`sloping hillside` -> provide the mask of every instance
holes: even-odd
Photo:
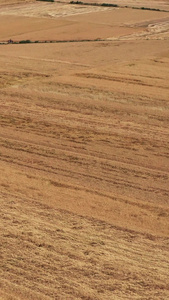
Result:
[[[7,300],[55,300],[81,300],[165,300],[169,298],[168,281],[169,257],[169,205],[169,54],[168,31],[163,25],[167,23],[166,13],[137,11],[137,19],[132,9],[109,10],[63,16],[67,3],[62,10],[62,15],[56,16],[51,20],[49,16],[40,15],[32,16],[27,24],[28,17],[16,15],[16,5],[0,9],[0,19],[7,23],[7,10],[9,25],[16,17],[24,26],[0,28],[1,40],[3,34],[11,36],[11,29],[15,30],[19,40],[23,38],[31,38],[49,33],[55,42],[47,43],[10,44],[0,45],[0,299]],[[104,37],[103,41],[79,41],[85,36],[90,36]],[[29,22],[37,22],[37,27],[27,31],[25,29]],[[51,29],[51,22],[60,24],[57,29],[60,37],[54,35],[56,28]],[[29,6],[19,4],[25,13]],[[73,41],[62,41],[70,34]],[[36,14],[41,11],[38,3]],[[148,27],[155,30],[149,34]],[[69,28],[70,21],[73,25]]]

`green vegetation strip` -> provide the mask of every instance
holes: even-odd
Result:
[[[29,40],[13,41],[9,43],[10,42],[0,42],[0,45],[17,44],[34,44],[41,43],[39,44],[44,43],[70,43],[91,42],[103,41],[107,41],[106,39],[102,39],[99,38],[95,39],[91,39],[93,40],[88,39],[78,40],[48,40],[42,41],[38,40],[34,41]]]
[[[55,0],[35,0],[38,1],[51,2],[55,2]]]

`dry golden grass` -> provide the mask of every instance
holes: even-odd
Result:
[[[167,284],[168,272],[168,249],[167,240],[144,235],[129,231],[92,219],[80,217],[75,214],[71,214],[66,211],[53,209],[46,205],[42,205],[30,198],[25,199],[5,194],[2,194],[1,203],[1,222],[4,228],[1,240],[1,289],[3,290],[2,299],[101,299],[167,299],[169,295]]]
[[[0,299],[6,300],[45,299],[121,300],[125,299],[164,300],[169,298],[168,286],[169,250],[168,238],[169,228],[169,137],[169,54],[167,34],[162,30],[146,39],[141,33],[144,27],[148,37],[148,25],[158,26],[167,21],[166,14],[154,12],[138,12],[137,19],[132,10],[128,10],[129,15],[125,9],[78,15],[52,20],[40,18],[36,28],[32,28],[32,36],[26,31],[28,27],[28,17],[9,16],[14,31],[19,35],[19,25],[22,20],[24,38],[32,37],[39,30],[46,35],[45,28],[52,35],[51,22],[60,22],[61,26],[65,23],[65,33],[68,29],[67,21],[81,23],[79,36],[92,36],[91,32],[83,32],[84,25],[97,27],[99,22],[105,23],[102,29],[103,37],[110,29],[119,28],[124,24],[123,33],[128,25],[133,31],[123,39],[117,33],[116,40],[109,40],[93,42],[56,43],[17,45],[0,45],[0,233]],[[0,18],[5,22],[4,7],[0,12]],[[30,17],[29,24],[35,24],[37,17]],[[8,36],[8,32],[1,29],[0,35]],[[77,37],[75,32],[70,29],[70,37]],[[59,36],[65,39],[69,32]],[[102,31],[95,30],[95,36]],[[141,27],[140,35],[135,35]]]

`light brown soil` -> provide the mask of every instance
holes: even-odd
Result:
[[[0,9],[0,19],[1,23],[0,32],[0,41],[6,41],[11,38],[15,41],[29,39],[33,41],[40,40],[68,40],[99,39],[140,39],[155,38],[153,39],[165,38],[169,38],[169,15],[165,12],[135,10],[133,9],[109,8],[90,6],[72,5],[57,3],[34,2],[34,3],[21,4],[2,7]]]
[[[108,300],[125,299],[164,300],[169,298],[168,286],[169,250],[168,236],[169,232],[169,99],[169,46],[168,41],[161,31],[156,39],[145,40],[143,36],[137,36],[133,33],[123,41],[119,35],[115,41],[109,40],[92,42],[57,43],[17,45],[0,45],[0,235],[0,299],[40,299],[73,299]],[[122,19],[114,19],[112,26],[129,23],[135,31],[136,23],[146,26],[153,22],[156,26],[167,21],[167,16],[152,14],[139,11],[138,18],[133,15],[133,10],[129,10],[131,19],[125,11],[119,10]],[[115,10],[88,14],[88,27],[93,14],[92,24],[98,24],[98,15],[105,23],[105,29],[111,21],[111,14],[115,14]],[[48,29],[52,36],[48,18],[39,18],[38,28]],[[69,21],[87,23],[87,14],[68,17]],[[24,17],[10,16],[14,26],[16,18],[21,18],[24,26]],[[68,18],[61,18],[50,22],[67,22]],[[36,17],[31,17],[29,22],[36,22]],[[22,36],[29,37],[28,31]],[[80,37],[84,36],[80,27]]]

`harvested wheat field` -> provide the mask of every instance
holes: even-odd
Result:
[[[165,300],[169,299],[169,156],[169,12],[126,8],[101,7],[31,1],[0,1],[0,41],[0,300],[45,300],[49,299],[70,300]],[[19,41],[28,39],[29,43],[21,44]],[[15,44],[6,44],[11,37]],[[154,1],[160,8],[161,2]]]

